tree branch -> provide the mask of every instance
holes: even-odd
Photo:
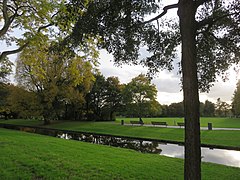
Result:
[[[28,42],[26,43],[20,47],[14,50],[7,51],[3,51],[0,55],[0,61],[2,61],[5,57],[9,55],[18,53],[22,51],[29,43]]]
[[[216,18],[210,17],[212,18],[208,18],[198,22],[197,25],[197,29],[199,29],[206,25],[212,26],[213,24],[220,20],[229,16],[237,14],[238,13],[229,13],[231,14],[226,14],[222,16]]]
[[[149,20],[142,23],[143,25],[148,23],[153,22],[153,21],[158,19],[165,15],[169,9],[178,8],[178,4],[171,4],[173,5],[168,5],[163,8],[163,12],[157,16]]]
[[[212,0],[198,0],[196,3],[196,7],[198,7],[203,4]]]

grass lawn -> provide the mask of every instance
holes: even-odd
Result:
[[[208,123],[212,123],[213,127],[218,128],[240,128],[240,118],[218,117],[201,117],[200,119],[200,123],[201,127],[207,127],[208,125]],[[177,124],[177,122],[184,122],[184,118],[174,117],[168,117],[164,118],[142,118],[145,124],[151,124],[151,121],[163,121],[168,123],[168,125],[173,126]],[[132,120],[140,120],[137,118],[117,118],[116,122],[120,123],[121,120],[123,120],[127,123],[129,123],[131,119]]]
[[[1,151],[0,156],[0,178],[3,179],[105,179],[183,179],[183,159],[172,158],[151,154],[144,154],[130,150],[81,142],[61,139],[45,136],[17,131],[2,129],[0,127],[0,147]],[[236,180],[240,179],[239,168],[230,167],[208,163],[202,163],[202,179],[227,179]]]
[[[151,127],[129,126],[122,126],[118,123],[110,122],[88,122],[66,121],[60,121],[44,127],[63,129],[79,131],[90,132],[100,133],[104,134],[119,135],[133,137],[139,137],[155,139],[168,140],[179,141],[184,142],[184,130],[179,128],[167,128]],[[217,130],[212,131],[201,131],[201,140],[203,144],[221,145],[225,146],[229,146],[240,147],[240,131],[233,131]],[[42,121],[26,120],[8,120],[6,121],[0,121],[3,123],[7,123],[27,125],[42,126]]]

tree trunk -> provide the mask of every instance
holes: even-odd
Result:
[[[185,120],[185,154],[184,175],[184,179],[189,180],[201,180],[201,149],[200,144],[200,129],[199,118],[200,120],[199,109],[200,105],[199,100],[198,84],[197,71],[196,42],[195,38],[196,34],[196,25],[195,16],[196,10],[195,5],[193,0],[179,0],[179,5],[178,14],[180,21],[180,29],[182,44],[182,58],[181,63],[182,67],[183,81],[184,106]]]

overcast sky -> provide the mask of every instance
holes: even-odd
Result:
[[[155,77],[151,82],[157,86],[158,92],[157,100],[158,100],[160,104],[170,104],[174,102],[179,102],[183,100],[183,94],[181,90],[180,81],[180,76],[177,69],[175,69],[171,72],[165,70],[160,72],[157,77]],[[112,61],[113,59],[112,55],[103,50],[102,50],[100,54],[100,64],[99,68],[103,75],[107,77],[112,76],[117,76],[121,83],[127,83],[131,81],[131,79],[142,73],[147,74],[147,69],[141,66],[137,66],[123,65],[121,67],[115,66]],[[238,72],[237,74],[232,67],[228,72],[229,74],[227,82],[223,82],[221,78],[218,78],[218,82],[215,83],[214,87],[212,87],[209,93],[200,93],[200,101],[203,102],[208,99],[213,102],[216,102],[217,98],[221,98],[221,100],[230,103],[236,86],[237,81],[240,77]]]
[[[161,71],[156,78],[151,81],[157,86],[158,91],[158,95],[157,100],[162,104],[169,104],[175,102],[179,102],[183,100],[183,94],[180,87],[180,76],[177,72],[179,71],[176,67],[172,72],[165,71]],[[147,74],[147,69],[140,66],[134,66],[124,65],[120,67],[114,66],[112,61],[113,57],[105,51],[103,49],[100,54],[100,64],[99,68],[103,75],[107,77],[112,76],[116,76],[120,79],[121,83],[126,83],[130,82],[132,78],[142,73]],[[218,82],[216,82],[214,87],[212,87],[210,93],[200,93],[200,101],[203,102],[208,99],[213,102],[216,102],[217,98],[221,98],[224,101],[231,103],[231,101],[238,79],[240,79],[240,74],[235,72],[232,67],[228,72],[229,73],[228,80],[224,82],[219,78]],[[170,10],[167,14],[166,18],[177,18],[177,13],[175,8],[174,10]],[[164,5],[172,4],[177,2],[177,0],[166,0],[161,2],[168,3]],[[7,48],[0,40],[0,46],[1,50],[11,49],[15,47]],[[16,54],[9,57],[13,62],[16,58]],[[174,61],[179,62],[179,57]],[[155,15],[151,15],[153,16],[146,18],[147,20]],[[162,12],[160,9],[158,13]],[[147,52],[142,51],[143,54]],[[16,32],[15,35],[19,35]]]
[[[151,81],[156,85],[158,90],[158,94],[157,98],[160,104],[170,104],[174,102],[179,102],[183,100],[183,93],[181,90],[181,85],[180,79],[181,75],[178,74],[178,68],[174,67],[176,68],[171,72],[165,71],[165,70],[160,72],[157,77]],[[135,77],[141,73],[147,73],[147,69],[140,66],[134,66],[124,65],[121,67],[115,67],[112,61],[113,57],[105,51],[101,51],[100,56],[100,64],[99,68],[103,75],[107,77],[112,76],[116,76],[120,78],[121,83],[128,83],[134,77]],[[220,77],[213,87],[211,88],[209,93],[200,93],[200,101],[203,102],[207,100],[214,102],[216,102],[217,98],[221,98],[221,100],[230,103],[232,99],[233,95],[238,79],[240,79],[240,74],[235,72],[233,66],[228,72],[228,80],[224,82]],[[168,11],[168,12],[164,17],[165,20],[169,18],[174,19],[178,19],[177,14],[177,9],[173,9]],[[164,0],[161,2],[165,5],[173,4],[178,2],[178,0]],[[147,20],[150,19],[156,15],[152,15],[145,19]],[[175,61],[180,62],[179,56]],[[163,11],[159,10],[160,11],[156,13],[160,13]],[[146,52],[142,52],[143,54]]]

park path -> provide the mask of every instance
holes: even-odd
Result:
[[[214,128],[213,126],[212,130],[240,130],[240,128]],[[163,125],[164,126],[158,125],[145,124],[142,126],[151,127],[166,127]],[[167,126],[167,129],[168,128],[185,128],[181,126],[182,127],[176,126]],[[202,131],[203,130],[208,130],[208,127],[200,127]],[[123,125],[134,126],[141,126],[139,125],[125,124]]]

